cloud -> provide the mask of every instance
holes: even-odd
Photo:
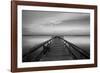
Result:
[[[70,13],[60,12],[56,12],[40,11],[32,11],[24,10],[22,16],[22,23],[23,35],[89,35],[90,31],[89,33],[90,27],[90,15],[87,13]]]

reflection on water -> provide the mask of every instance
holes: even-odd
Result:
[[[34,47],[34,46],[46,41],[50,39],[52,37],[50,36],[24,36],[22,37],[22,41],[23,53],[24,53],[28,52],[30,49],[30,48]],[[89,36],[64,36],[64,39],[74,44],[87,51],[88,53],[90,49],[90,40]]]

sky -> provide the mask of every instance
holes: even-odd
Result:
[[[23,35],[91,35],[89,34],[90,32],[90,14],[88,13],[83,13],[67,12],[60,12],[48,11],[50,12],[46,11],[41,11],[27,10],[23,10],[22,13],[22,29]]]

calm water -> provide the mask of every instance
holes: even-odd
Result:
[[[23,46],[22,44],[23,50],[23,54],[28,52],[30,49],[36,45],[37,45],[46,41],[50,39],[52,37],[50,36],[23,36],[22,41]],[[88,53],[90,49],[90,41],[89,36],[64,36],[64,39],[74,44],[87,51]]]

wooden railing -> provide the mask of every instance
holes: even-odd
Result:
[[[79,59],[79,56],[73,52],[72,52],[71,48],[76,51],[82,55],[80,58],[82,58],[83,55],[85,57],[83,58],[89,59],[90,58],[90,54],[88,52],[81,48],[68,41],[63,39],[64,38],[59,38],[61,39],[65,42],[67,43],[65,44],[69,44],[67,45],[69,46],[65,45],[68,49],[72,55],[74,59]]]
[[[45,52],[47,52],[49,47],[48,47],[51,42],[51,40],[54,38],[51,38],[51,39],[44,42],[40,44],[35,47],[30,48],[33,50],[31,50],[27,53],[23,55],[23,62],[26,61],[28,61],[28,59],[33,61],[39,61],[41,57],[45,54],[47,53]],[[37,56],[32,60],[33,59],[29,56],[40,48],[43,47],[43,49],[38,56]],[[30,58],[28,58],[28,57],[29,57]]]

